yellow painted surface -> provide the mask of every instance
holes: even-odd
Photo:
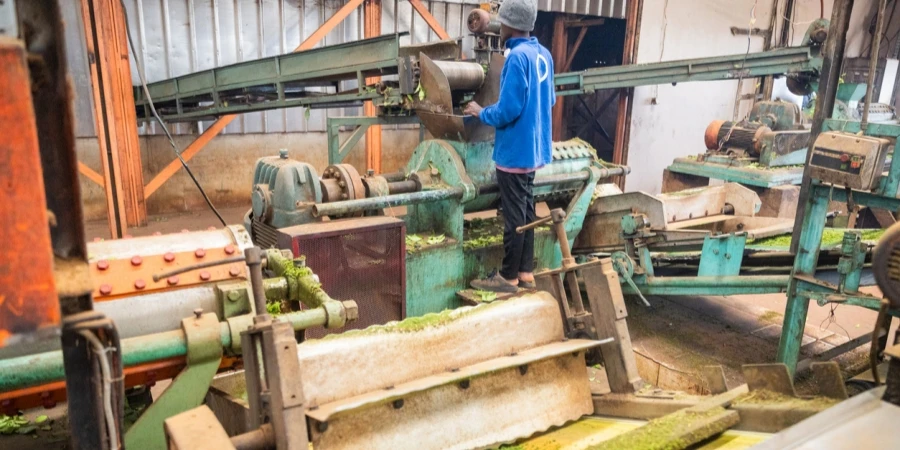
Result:
[[[641,421],[607,418],[587,417],[563,427],[532,438],[517,445],[503,448],[519,450],[587,450],[592,446],[619,435],[637,428],[646,423]],[[696,448],[708,450],[736,450],[749,448],[767,439],[769,435],[765,434],[735,431],[727,431],[714,440]]]

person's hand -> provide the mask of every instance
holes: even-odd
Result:
[[[464,114],[470,116],[479,117],[480,112],[483,108],[479,104],[474,101],[469,101],[466,105],[463,111]]]

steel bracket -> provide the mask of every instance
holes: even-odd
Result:
[[[167,418],[196,407],[201,404],[221,362],[223,351],[221,341],[221,327],[215,314],[209,313],[182,320],[182,329],[185,335],[187,350],[186,367],[163,393],[141,416],[125,436],[125,448],[154,450],[166,450],[167,446],[163,423]]]

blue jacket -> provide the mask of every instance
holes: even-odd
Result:
[[[499,100],[496,104],[484,107],[479,116],[482,122],[496,128],[496,132],[493,159],[498,166],[520,169],[535,169],[550,163],[552,155],[551,110],[556,101],[554,85],[554,64],[549,51],[539,43],[535,37],[509,39],[506,44],[510,50],[502,69]]]

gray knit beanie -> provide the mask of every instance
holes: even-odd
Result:
[[[517,30],[528,32],[533,31],[537,15],[536,0],[503,0],[499,10],[499,19],[501,23]]]

